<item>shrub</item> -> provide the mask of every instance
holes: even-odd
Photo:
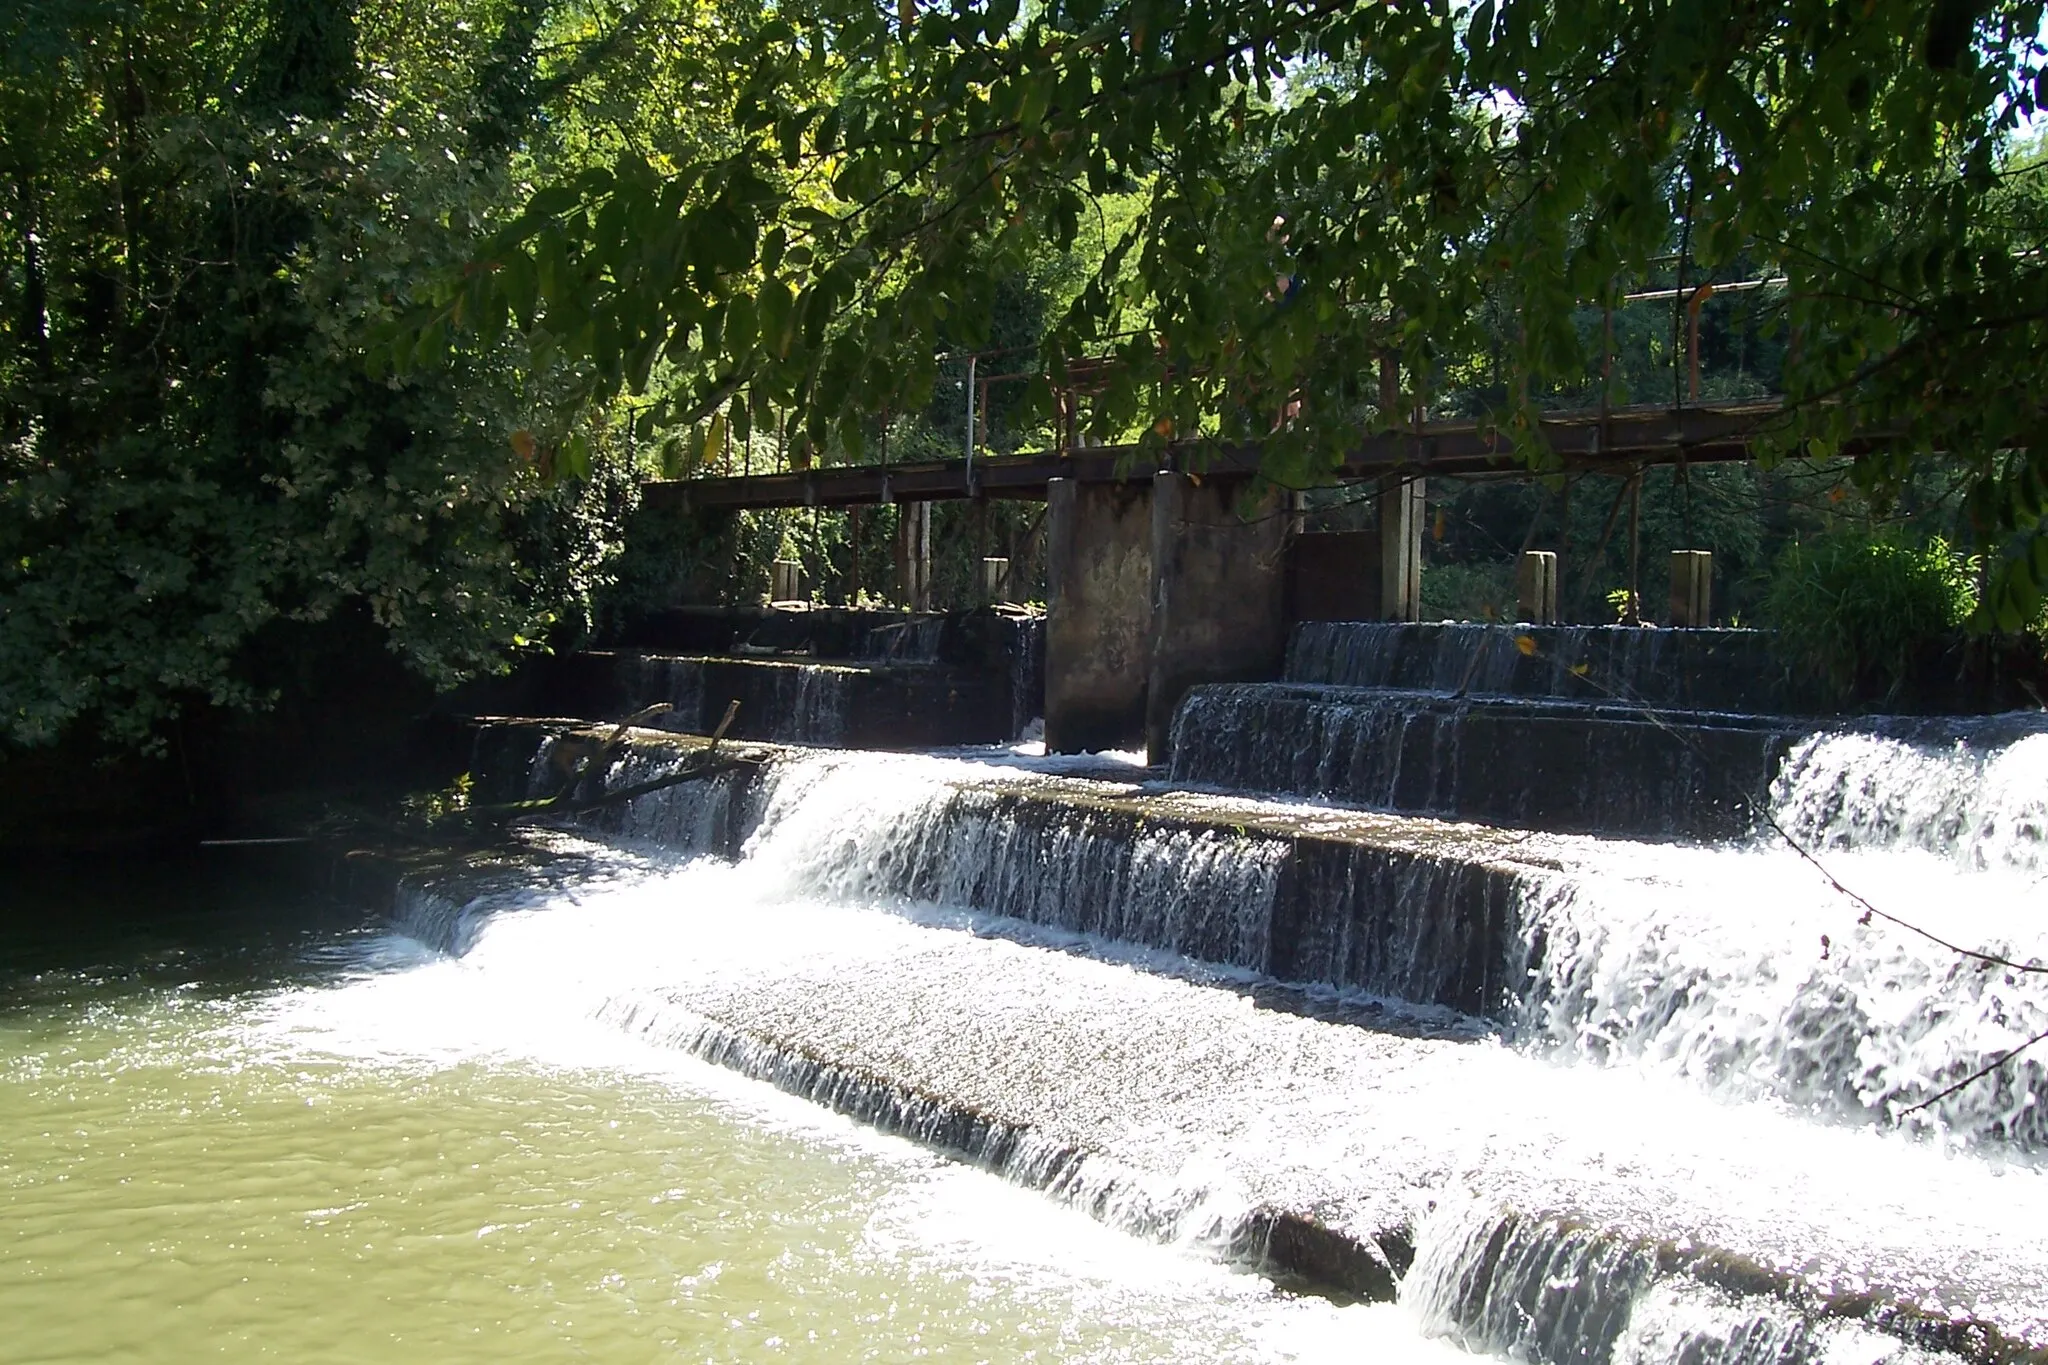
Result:
[[[1979,559],[1963,555],[1938,536],[1919,542],[1892,532],[1837,530],[1810,541],[1793,543],[1778,556],[1758,611],[1764,624],[1776,630],[1780,648],[1790,665],[1814,672],[1845,698],[1866,688],[1892,697],[1900,686],[1914,653],[1925,641],[1960,628],[1977,606]]]

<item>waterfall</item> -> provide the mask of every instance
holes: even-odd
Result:
[[[1816,735],[1796,746],[1772,792],[1775,822],[1814,856],[1811,861],[1767,829],[1743,848],[1650,850],[1623,845],[1597,847],[1586,865],[1529,882],[1519,916],[1527,982],[1516,1023],[1528,1043],[1596,1061],[1653,1064],[1737,1099],[1772,1097],[1857,1121],[1938,1128],[1956,1140],[2048,1149],[2048,1055],[2031,1050],[1923,1110],[1922,1104],[2048,1028],[2048,975],[1980,962],[1864,911],[1865,903],[1950,942],[2023,963],[2040,961],[2042,833],[2048,809],[2048,735],[2031,735],[1998,749],[1928,748],[1865,732]]]
[[[631,709],[638,710],[666,701],[671,709],[647,722],[654,727],[685,733],[702,733],[705,728],[705,660],[697,657],[640,654],[620,656],[623,683],[627,686]]]
[[[409,889],[405,923],[523,1000],[554,992],[620,1034],[729,1069],[971,1161],[1127,1230],[1375,1297],[1398,1293],[1427,1328],[1472,1348],[1543,1365],[1791,1365],[1957,1346],[1984,1365],[2048,1340],[2035,1289],[2048,1187],[2026,1152],[2048,1146],[2038,1106],[2048,1075],[2024,1063],[1911,1119],[1995,1158],[1867,1133],[2048,1023],[2048,982],[1969,966],[1846,905],[1803,859],[1778,846],[1678,847],[1503,832],[1086,780],[949,756],[760,752],[758,769],[591,813],[589,831],[720,856],[646,859],[608,895],[603,849],[562,874],[487,867],[484,894],[428,884]],[[1967,885],[1925,917],[1945,937],[2017,952],[2041,940],[2026,878],[2010,858],[1956,860],[1901,842],[1828,850],[1831,871],[1889,905],[1918,906]],[[1324,1022],[1317,993],[1269,990],[1274,981],[1342,985],[1492,1016],[1492,1028],[1416,1012],[1361,1027]],[[603,779],[614,788],[660,775],[677,751],[645,742],[621,752]],[[547,783],[586,734],[543,743],[532,780]],[[1174,961],[1103,950],[1102,939],[1155,947]],[[1233,967],[1223,991],[1185,958]]]
[[[1250,1268],[1262,1268],[1273,1221],[1246,1203],[1240,1191],[1191,1172],[1188,1179],[1166,1179],[1107,1160],[1018,1122],[907,1088],[791,1047],[710,1021],[656,991],[616,996],[598,1011],[598,1019],[642,1039],[701,1058],[877,1128],[953,1154],[1024,1187],[1039,1190],[1117,1229],[1150,1240],[1199,1248]]]
[[[1953,1141],[2022,1150],[2048,1149],[2048,1066],[2033,1052],[1924,1109],[1915,1108],[2048,1027],[2048,975],[1988,968],[1880,920],[1870,922],[1801,856],[1764,838],[1736,847],[1660,846],[1561,836],[1541,843],[1422,822],[1199,799],[1166,802],[1123,787],[951,759],[843,752],[782,755],[759,769],[671,789],[585,817],[590,830],[675,850],[735,858],[784,897],[851,907],[889,905],[927,922],[985,915],[1084,938],[1094,953],[1114,943],[1252,975],[1490,1018],[1519,1049],[1562,1060],[1663,1072],[1725,1099],[1786,1104],[1840,1122],[1932,1130]],[[1982,818],[1980,848],[1934,851],[1904,843],[1823,850],[1829,871],[1885,909],[1951,940],[2024,961],[2042,940],[2027,846],[2013,835],[2043,737],[1990,753],[1928,754],[1963,771],[1931,785],[1908,776],[1920,805],[1867,773],[1856,789],[1886,808],[1922,812],[1903,824],[1932,827],[1930,811],[1964,791],[2003,815]],[[649,780],[679,759],[629,749],[605,780],[614,786]],[[1865,753],[1895,741],[1833,735],[1801,752]],[[1809,796],[1799,780],[1781,784],[1778,809],[1788,826]],[[2016,774],[2005,786],[1966,777],[1988,765]],[[1323,831],[1328,820],[1370,832],[1364,840]],[[549,740],[534,770],[556,769]]]
[[[1675,1273],[1690,1259],[1683,1245],[1624,1235],[1568,1216],[1532,1216],[1473,1198],[1451,1200],[1423,1224],[1415,1264],[1401,1286],[1402,1299],[1419,1313],[1427,1330],[1449,1337],[1469,1349],[1547,1365],[1647,1365],[1797,1365],[1864,1352],[1873,1360],[1899,1351],[1898,1343],[1851,1324],[1822,1322],[1767,1294],[1791,1289],[1785,1284],[1753,1286],[1766,1292],[1738,1295]]]
[[[1022,737],[1035,721],[1043,721],[1045,682],[1044,643],[1045,633],[1043,617],[1011,621],[1008,648],[1008,680],[1011,703],[1011,738]]]
[[[1428,691],[1250,684],[1196,687],[1180,707],[1174,727],[1172,775],[1176,781],[1334,799],[1376,809],[1475,820],[1502,826],[1640,837],[1725,838],[1745,834],[1752,824],[1751,796],[1764,791],[1786,738],[1779,724],[1717,714],[1672,720],[1620,706],[1547,700],[1456,697]]]
[[[2034,734],[1986,752],[1962,743],[1935,749],[1879,734],[1841,733],[1812,736],[1791,751],[1772,788],[1772,811],[1787,833],[1817,849],[1910,848],[1927,851],[1968,872],[2002,868],[2038,878],[2048,867],[2048,734]]]
[[[926,759],[863,756],[856,758],[811,757],[776,765],[759,830],[747,846],[747,857],[778,872],[793,893],[851,902],[897,899],[976,910],[1038,925],[1167,950],[1204,961],[1262,972],[1267,966],[1269,925],[1285,843],[1212,829],[1156,824],[1138,830],[1130,817],[1034,799],[1028,779],[977,788],[990,771]]]

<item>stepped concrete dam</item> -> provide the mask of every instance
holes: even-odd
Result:
[[[378,916],[284,932],[264,891],[256,921],[197,948],[158,925],[75,932],[88,913],[68,892],[49,902],[66,944],[0,976],[0,1176],[10,1215],[0,1306],[23,1360],[200,1353],[227,1339],[307,1356],[469,1355],[545,1337],[605,1358],[836,1359],[1514,1361],[1537,1365],[2008,1365],[2048,1361],[2048,718],[1983,675],[1852,708],[1749,629],[1409,621],[1413,539],[1303,537],[1176,474],[1050,493],[1048,602],[943,612],[783,603],[665,605],[587,648],[453,698],[469,779],[442,796],[477,838],[327,868]],[[108,1287],[100,1313],[49,1310],[62,1276]]]
[[[553,660],[474,719],[473,800],[534,805],[515,848],[405,871],[392,910],[403,932],[460,962],[513,962],[530,991],[565,991],[604,1029],[719,1067],[986,1171],[1119,1231],[1341,1301],[1397,1303],[1419,1337],[1528,1362],[2048,1361],[2048,1052],[2027,1044],[2048,1030],[2048,715],[2032,712],[1840,714],[1755,631],[1285,619],[1281,568],[1241,593],[1244,526],[1212,507],[1185,542],[1118,563],[1114,533],[1061,541],[1089,517],[1124,524],[1126,550],[1161,525],[1123,489],[1076,495],[1056,489],[1050,615],[699,607],[650,616],[614,648]]]

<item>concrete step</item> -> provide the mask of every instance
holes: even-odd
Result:
[[[545,710],[596,720],[629,715],[663,702],[672,710],[647,722],[654,727],[704,735],[715,729],[732,701],[740,706],[729,734],[732,738],[886,750],[997,743],[1015,736],[1017,711],[1007,674],[929,662],[828,661],[806,658],[660,654],[635,651],[588,651],[560,660],[546,689]]]
[[[1657,708],[1727,712],[1812,714],[1828,709],[1831,701],[1812,680],[1796,677],[1772,650],[1770,635],[1756,630],[1374,622],[1303,622],[1292,631],[1284,680],[1298,683],[1639,704]]]
[[[1201,687],[1190,693],[1176,719],[1170,768],[1175,781],[1337,800],[1386,810],[1532,829],[1637,838],[1726,839],[1748,834],[1789,745],[1824,723],[1699,711],[1655,712],[1621,704],[1453,695],[1430,691],[1292,684],[1242,684]]]
[[[458,871],[406,888],[430,933],[512,909],[523,931],[636,945],[628,983],[603,986],[597,1018],[655,1045],[675,1048],[989,1168],[1131,1232],[1214,1250],[1267,1271],[1372,1299],[1399,1296],[1439,1332],[1492,1355],[1553,1365],[1642,1357],[1802,1361],[1893,1358],[1933,1363],[1925,1350],[2000,1365],[2048,1358],[2048,1265],[2037,1230],[2048,1216],[2048,1185],[2024,1169],[1956,1159],[1756,1107],[1723,1108],[1623,1069],[1555,1066],[1466,1033],[1358,1027],[1260,1007],[1255,995],[893,915],[790,898],[709,868],[649,869],[640,895],[629,878],[565,897],[508,888],[498,865],[480,896]],[[1691,1343],[1683,1355],[1626,1348],[1663,1332]]]

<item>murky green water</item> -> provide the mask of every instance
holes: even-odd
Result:
[[[516,1037],[520,1001],[486,1002],[476,976],[390,935],[248,883],[211,882],[174,869],[167,879],[81,889],[73,877],[0,881],[0,1361],[225,1359],[511,1361],[1470,1359],[1415,1337],[1401,1312],[1293,1296],[1184,1252],[1137,1243],[1028,1193],[699,1065],[552,1025]]]

